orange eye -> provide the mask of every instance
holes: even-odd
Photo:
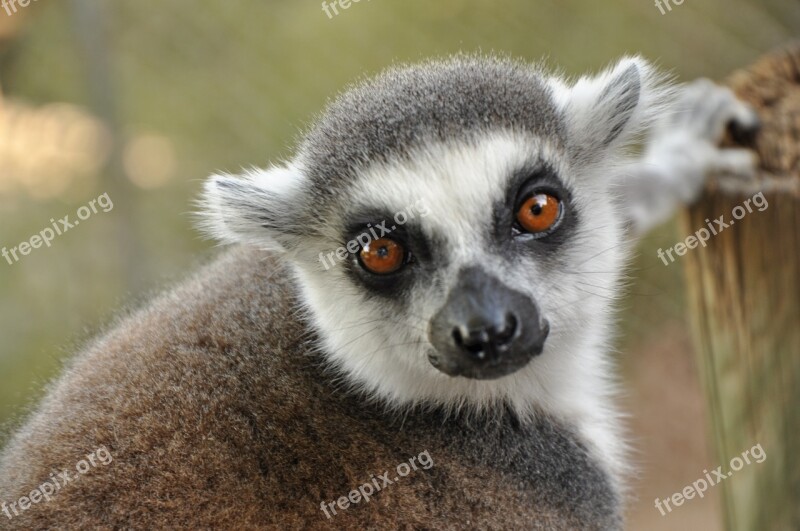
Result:
[[[526,231],[533,234],[545,232],[553,227],[559,219],[561,210],[561,203],[559,199],[547,193],[539,193],[532,196],[524,202],[517,213],[517,220],[522,228]]]
[[[361,250],[359,256],[361,263],[365,269],[375,274],[382,275],[386,275],[397,271],[404,265],[405,257],[405,251],[403,247],[395,241],[388,238],[380,238],[369,243]]]

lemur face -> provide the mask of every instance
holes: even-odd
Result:
[[[428,145],[406,160],[367,167],[348,191],[341,241],[356,241],[372,227],[379,227],[378,238],[366,239],[342,262],[342,280],[360,292],[352,305],[367,306],[372,317],[383,319],[387,334],[378,347],[388,350],[415,347],[426,370],[449,376],[485,380],[497,379],[523,369],[535,357],[542,354],[550,329],[550,319],[559,304],[548,301],[548,292],[558,293],[577,238],[581,215],[566,173],[565,162],[556,148],[530,135],[497,133],[465,141]]]
[[[620,146],[626,143],[647,109],[652,84],[646,63],[630,58],[597,78],[579,80],[570,87],[522,64],[492,58],[457,58],[450,61],[394,70],[341,96],[325,113],[303,143],[295,160],[286,167],[247,174],[244,179],[216,175],[206,187],[206,200],[214,217],[209,225],[220,238],[260,246],[283,254],[292,266],[310,322],[318,334],[323,355],[344,374],[344,381],[396,404],[430,402],[454,405],[513,401],[531,393],[546,401],[548,389],[568,385],[572,367],[600,362],[580,357],[605,341],[624,257],[622,218],[617,215],[611,179]]]

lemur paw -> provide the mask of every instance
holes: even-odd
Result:
[[[718,147],[727,128],[731,124],[740,132],[754,132],[759,126],[759,120],[755,111],[748,105],[738,100],[730,89],[717,85],[706,79],[699,79],[680,88],[672,111],[657,122],[645,158],[646,163],[668,168],[668,172],[678,183],[678,189],[683,200],[692,201],[700,194],[709,174],[720,173],[742,179],[755,178],[758,160],[755,153],[746,149]]]

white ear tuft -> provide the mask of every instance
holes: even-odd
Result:
[[[302,174],[299,169],[290,166],[271,168],[267,170],[250,170],[239,176],[224,174],[213,175],[205,182],[199,203],[201,210],[198,214],[200,228],[207,234],[224,243],[241,243],[275,251],[287,251],[296,229],[297,208],[293,208],[301,192]]]
[[[569,147],[578,159],[585,161],[596,160],[619,146],[628,144],[651,123],[653,118],[665,109],[671,97],[671,89],[665,77],[656,71],[650,64],[640,57],[631,57],[620,60],[617,65],[594,77],[582,77],[569,88],[558,80],[551,80],[555,101],[563,111],[567,123]]]

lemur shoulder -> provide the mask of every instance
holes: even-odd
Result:
[[[754,114],[725,90],[705,81],[677,87],[641,58],[626,58],[599,75],[566,81],[528,64],[491,56],[459,56],[390,70],[345,92],[327,107],[286,165],[209,178],[203,193],[204,228],[232,248],[144,308],[130,314],[77,355],[3,453],[0,462],[0,502],[15,503],[10,517],[0,512],[1,528],[362,528],[612,529],[621,527],[627,466],[608,345],[613,338],[614,304],[635,237],[696,196],[711,169],[751,175],[755,161],[749,153],[715,147],[728,121],[754,125]],[[114,457],[113,463],[61,488],[51,499],[22,510],[15,502],[101,445]],[[433,463],[385,487],[364,503],[328,504],[423,451]],[[639,155],[627,148],[644,134],[648,141]]]

